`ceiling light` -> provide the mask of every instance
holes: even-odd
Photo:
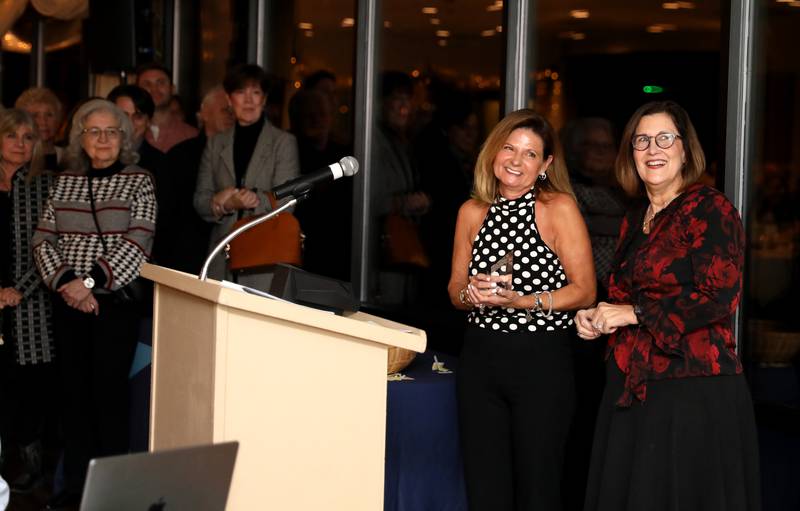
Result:
[[[679,1],[678,4],[681,9],[693,9],[696,7],[695,6],[694,2],[686,1]]]
[[[498,33],[502,33],[503,31],[503,26],[501,25],[499,25],[495,27],[495,31]]]
[[[656,34],[661,33],[668,31],[673,31],[677,29],[677,26],[673,24],[668,24],[662,23],[660,24],[655,24],[651,25],[646,28],[647,32]]]
[[[432,25],[440,25],[441,21],[439,18],[430,18],[429,20]]]
[[[491,37],[495,35],[496,33],[494,29],[487,29],[489,30],[485,30],[481,31],[480,35],[483,37]]]
[[[314,36],[314,32],[311,30],[306,30],[304,34],[306,38],[307,37],[310,38]]]
[[[439,39],[437,42],[437,43],[440,47],[444,47],[447,46],[447,40],[445,39]]]
[[[434,15],[438,14],[438,9],[435,7],[423,7],[422,9],[422,13],[425,14]]]
[[[662,8],[664,9],[671,10],[675,10],[680,9],[680,6],[678,2],[666,2],[662,4]]]
[[[341,27],[345,28],[354,26],[354,19],[352,18],[343,18],[340,23]]]
[[[503,6],[503,4],[502,0],[497,0],[492,4],[488,6],[487,6],[486,10],[489,12],[493,12],[502,10]]]
[[[450,31],[446,30],[437,30],[435,33],[437,37],[445,38],[450,37]]]
[[[574,32],[570,35],[570,39],[578,41],[578,40],[582,40],[586,39],[586,34],[581,32]]]
[[[579,19],[586,19],[590,17],[590,13],[588,9],[576,9],[570,11],[570,15],[572,18]]]
[[[299,22],[297,26],[299,29],[304,30],[312,30],[313,28],[313,24],[309,22]]]
[[[388,29],[392,27],[392,22],[387,20],[383,23],[384,28]]]

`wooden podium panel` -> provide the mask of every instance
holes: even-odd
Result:
[[[424,352],[426,333],[359,312],[343,317],[292,304],[275,301],[225,288],[213,281],[201,282],[198,277],[147,264],[142,275],[156,282],[154,306],[153,372],[150,450],[233,440],[241,442],[227,509],[334,510],[382,510],[386,400],[386,366],[388,346],[397,346]]]

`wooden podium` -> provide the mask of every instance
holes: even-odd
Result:
[[[216,280],[200,281],[196,276],[146,264],[141,275],[155,282],[150,437],[150,451],[235,440],[240,444],[227,510],[318,510],[377,511],[383,509],[387,347],[396,346],[422,352],[426,348],[425,332],[359,312],[338,316],[314,309],[260,297],[221,286]]]

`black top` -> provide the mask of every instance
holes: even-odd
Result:
[[[4,240],[0,248],[0,282],[4,287],[10,284],[9,280],[10,276],[11,245],[9,241],[11,233],[11,222],[13,221],[11,208],[12,202],[10,192],[6,191],[0,191],[0,240]]]
[[[264,115],[258,121],[248,126],[243,126],[238,123],[235,126],[233,150],[234,167],[238,189],[242,187],[247,168],[256,146],[257,141],[264,125]]]

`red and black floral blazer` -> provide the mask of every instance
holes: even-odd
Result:
[[[608,352],[625,375],[624,393],[617,402],[618,406],[630,406],[634,397],[641,402],[646,400],[647,381],[661,379],[741,373],[742,367],[736,354],[732,325],[733,315],[740,300],[744,254],[744,231],[738,212],[723,194],[707,186],[694,184],[655,216],[650,234],[635,248],[632,243],[642,226],[644,207],[629,213],[622,225],[614,269],[610,278],[609,303],[638,304],[642,310],[642,324],[621,328],[610,337]]]

